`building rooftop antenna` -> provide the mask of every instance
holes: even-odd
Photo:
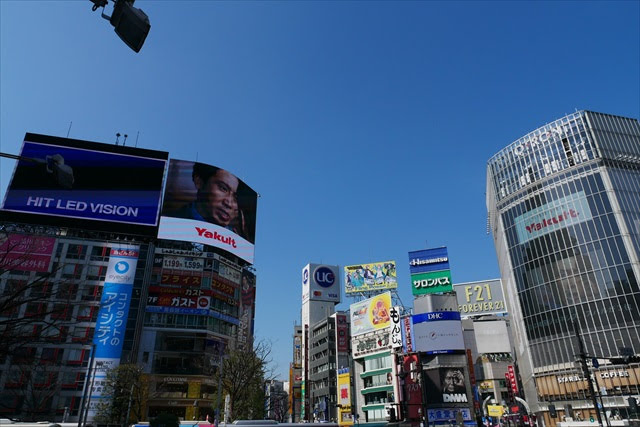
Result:
[[[137,132],[135,144],[135,147],[137,147],[139,136],[140,132],[138,130]]]

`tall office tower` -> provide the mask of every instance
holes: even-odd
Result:
[[[313,420],[313,412],[311,399],[312,391],[321,385],[314,383],[311,377],[310,362],[310,354],[311,326],[335,313],[335,305],[339,303],[341,296],[340,283],[337,266],[333,266],[314,264],[307,264],[302,271],[302,303],[301,316],[302,320],[301,367],[302,384],[301,389],[301,396],[302,406],[300,410],[300,418],[304,420]]]
[[[547,422],[551,422],[550,414],[572,417],[577,407],[590,416],[596,416],[587,374],[591,374],[607,411],[627,414],[630,397],[638,398],[640,372],[632,357],[640,353],[640,160],[640,125],[639,120],[580,110],[534,130],[501,150],[488,161],[486,203],[514,333],[515,351],[526,398],[532,410],[544,414]],[[592,364],[575,364],[582,352]],[[628,359],[610,360],[624,355]]]

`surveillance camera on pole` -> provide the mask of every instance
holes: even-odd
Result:
[[[111,16],[106,15],[103,10],[101,16],[109,21],[114,28],[116,33],[126,45],[136,52],[140,51],[150,30],[150,22],[148,16],[140,9],[133,7],[135,0],[111,0],[115,3]],[[95,11],[100,7],[104,8],[108,3],[108,0],[91,0],[94,4],[91,10]]]

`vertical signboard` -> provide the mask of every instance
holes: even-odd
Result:
[[[515,374],[515,370],[513,365],[509,365],[508,368],[508,373],[507,371],[508,376],[509,386],[514,395],[518,395],[518,388],[517,379]]]
[[[448,251],[446,247],[439,248],[435,248],[409,252],[409,263],[413,295],[419,295],[433,293],[452,292],[452,283],[449,265]]]
[[[139,252],[139,246],[111,248],[108,266],[97,318],[93,341],[95,352],[94,362],[92,368],[92,386],[89,397],[89,417],[93,418],[98,400],[110,397],[102,395],[102,390],[108,371],[119,365],[123,346],[127,318],[129,309]]]
[[[347,353],[349,349],[349,326],[347,320],[347,316],[344,314],[336,314],[336,332],[337,338],[336,342],[337,352],[342,352]]]
[[[400,306],[393,306],[390,312],[391,318],[391,343],[392,349],[394,349],[402,347],[401,321],[400,318]]]
[[[353,425],[353,421],[351,407],[351,398],[350,375],[348,368],[338,369],[338,399],[339,409],[338,424],[342,426],[348,426]]]
[[[243,351],[250,350],[252,347],[255,310],[256,278],[255,274],[248,270],[242,270],[242,285],[239,314],[240,316],[238,328],[238,348]]]
[[[404,353],[410,353],[414,351],[413,340],[412,316],[408,315],[402,318],[402,331],[404,347]]]

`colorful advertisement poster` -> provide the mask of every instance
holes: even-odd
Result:
[[[397,288],[396,266],[395,261],[386,261],[376,263],[353,265],[344,267],[345,283],[345,294],[361,292],[366,292]]]
[[[465,349],[462,330],[460,312],[444,311],[442,312],[431,312],[414,315],[412,316],[413,326],[413,345],[416,351],[430,354],[451,353],[460,351]]]
[[[425,371],[427,401],[430,403],[468,403],[467,388],[465,381],[465,372],[463,367],[447,367],[445,368],[430,369]]]
[[[427,249],[409,252],[409,266],[411,275],[435,271],[446,270],[450,270],[449,263],[448,252],[446,247],[440,247],[438,248]]]
[[[257,193],[236,176],[225,170],[211,165],[173,159],[170,161],[158,237],[164,239],[193,242],[220,248],[253,264],[254,252],[257,200]]]
[[[456,293],[458,308],[462,316],[464,317],[496,313],[507,313],[506,307],[500,279],[484,281],[456,284],[452,287]]]
[[[19,270],[24,271],[49,272],[51,257],[56,243],[56,239],[52,237],[45,237],[15,234],[0,236],[0,270]]]
[[[541,236],[566,227],[592,219],[592,214],[584,191],[580,191],[570,195],[554,200],[537,208],[531,210],[514,219],[517,236],[520,243],[523,243]]]
[[[411,274],[412,290],[413,295],[419,295],[433,293],[451,292],[453,290],[450,270],[440,270],[442,271],[437,271],[415,274]]]
[[[91,391],[89,400],[94,402],[89,408],[95,407],[97,400],[109,397],[102,395],[100,384],[104,382],[108,371],[118,366],[122,351],[126,326],[139,252],[139,246],[121,246],[110,250],[109,262],[99,308],[93,340],[95,351],[95,357],[92,371],[94,387]],[[89,417],[94,415],[90,409]]]
[[[386,292],[368,299],[361,301],[350,306],[351,320],[351,335],[352,337],[369,332],[389,327],[391,324],[390,309],[391,311],[391,296],[390,292]]]
[[[338,370],[338,405],[339,403],[338,412],[339,412],[338,419],[338,424],[342,426],[348,426],[353,425],[353,420],[351,406],[351,398],[350,375],[348,368]]]
[[[113,223],[141,226],[147,234],[155,235],[162,192],[162,185],[168,153],[134,148],[27,133],[22,148],[13,176],[5,196],[3,210],[7,212],[36,215],[38,217],[20,216],[22,222],[47,222],[46,217],[57,217],[50,220],[70,226],[102,230],[130,230],[132,228],[113,226]],[[73,220],[87,220],[80,223]]]

